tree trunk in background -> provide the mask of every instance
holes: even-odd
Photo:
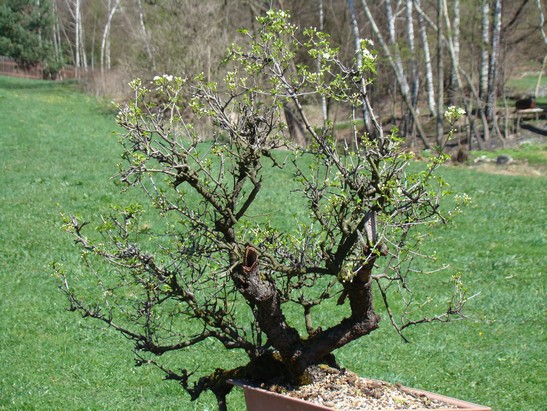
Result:
[[[489,0],[482,0],[481,11],[481,56],[479,80],[479,105],[477,108],[477,114],[481,117],[483,125],[483,132],[482,141],[489,141],[489,129],[486,117],[486,103],[488,88],[489,58],[489,52],[490,46],[489,42],[490,32],[489,24],[490,20],[490,7]],[[481,137],[476,136],[480,141]]]
[[[107,20],[105,25],[102,38],[101,47],[100,64],[101,72],[104,72],[105,68],[109,71],[111,67],[110,52],[110,33],[111,23],[115,13],[119,5],[121,0],[115,0],[115,3],[112,7],[111,0],[108,0]]]
[[[412,0],[406,0],[406,29],[409,52],[408,70],[410,78],[410,89],[411,103],[416,110],[418,104],[419,78],[419,74],[417,66],[414,28],[413,9],[413,4]],[[409,131],[408,135],[412,137],[412,144],[414,144],[415,132],[411,116],[407,114],[404,121],[408,123],[408,126],[404,125]]]
[[[283,104],[284,115],[291,140],[297,144],[298,146],[303,148],[306,147],[305,131],[304,127],[295,114],[287,104]]]
[[[66,38],[69,39],[69,43],[72,53],[72,57],[73,63],[77,70],[80,68],[87,68],[87,63],[85,51],[84,34],[84,30],[82,22],[82,12],[81,10],[82,0],[65,0],[68,11],[72,20],[67,24],[70,28],[73,24],[74,32],[66,31],[64,27],[62,28]]]
[[[52,35],[56,58],[59,62],[62,61],[62,49],[61,36],[60,19],[57,4],[54,0],[51,4],[52,10],[52,16],[53,20],[52,29]]]
[[[437,119],[436,123],[437,139],[437,143],[440,147],[443,142],[443,137],[444,131],[443,127],[444,89],[443,79],[444,75],[443,62],[443,36],[442,32],[443,10],[444,0],[438,0],[437,5],[438,6],[437,13],[437,76],[438,74],[437,83]]]
[[[406,0],[406,8],[407,30],[407,35],[409,47],[410,57],[409,62],[410,82],[411,101],[416,108],[417,104],[419,87],[419,78],[416,59],[415,34],[414,33],[413,4],[412,0]]]
[[[538,78],[535,89],[535,94],[534,92],[535,97],[538,97],[543,73],[546,67],[547,61],[547,36],[544,29],[545,20],[541,3],[541,0],[537,0],[537,6],[539,14],[540,19],[539,24],[541,34],[544,42],[545,50],[545,54],[543,60],[541,69]]]
[[[450,85],[448,91],[448,105],[458,105],[457,97],[459,93],[459,89],[457,77],[458,73],[455,71],[454,67],[459,67],[460,45],[460,0],[452,0],[453,14],[452,24],[449,26],[450,22],[448,15],[448,8],[445,0],[444,6],[446,10],[447,27],[452,38],[452,41],[455,63],[451,72]]]
[[[433,80],[433,74],[430,51],[428,42],[425,19],[421,13],[418,13],[418,23],[420,36],[424,53],[424,62],[426,73],[426,85],[428,106],[432,116],[434,116],[436,111],[435,104],[435,94]],[[414,0],[414,4],[416,4],[420,9],[421,5],[421,0]]]
[[[82,22],[82,0],[76,0],[78,9],[77,18],[79,29],[78,34],[79,32],[79,39],[80,61],[80,66],[86,70],[88,66],[87,58],[85,46],[85,33],[84,26]]]
[[[486,114],[488,118],[493,118],[496,123],[495,115],[497,92],[497,71],[499,70],[500,44],[501,22],[502,0],[496,0],[493,15],[493,25],[491,46],[490,64],[488,78],[488,92],[486,106]]]
[[[490,12],[489,11],[489,0],[482,0],[481,15],[482,16],[481,23],[482,32],[481,39],[481,60],[480,67],[479,90],[479,95],[482,101],[485,102],[487,94],[488,86],[489,60],[489,49],[490,47],[489,42],[490,38],[489,19]],[[481,107],[479,109],[483,110],[485,108]]]
[[[362,66],[362,57],[359,51],[361,48],[361,41],[355,8],[354,1],[352,0],[347,0],[348,8],[350,14],[351,24],[353,34],[358,66],[360,69]],[[376,138],[378,134],[373,124],[371,114],[369,109],[366,104],[363,104],[362,111],[363,109],[363,118],[366,131],[371,138]],[[362,79],[362,84],[363,90],[366,90],[366,84],[364,79]]]
[[[462,75],[466,79],[471,95],[466,98],[462,98],[460,103],[468,114],[465,119],[468,123],[467,142],[467,148],[471,150],[473,137],[475,134],[479,148],[482,148],[482,138],[478,131],[477,122],[477,117],[473,113],[473,98],[476,104],[480,107],[481,103],[478,92],[471,79],[461,67],[458,54],[456,50],[456,46],[457,40],[452,36],[456,34],[448,29],[446,37],[446,45],[449,52],[451,63],[451,72],[453,76],[454,85],[457,90],[464,90],[462,79]],[[483,111],[478,114],[483,122],[484,129],[488,132],[488,123]],[[449,27],[450,21],[448,14],[448,10],[445,3],[444,11],[445,15],[445,21]]]
[[[141,0],[137,0],[139,23],[140,28],[143,42],[146,55],[148,59],[149,69],[154,71],[155,65],[154,57],[152,51],[150,37],[145,24],[145,13],[143,5]]]
[[[386,14],[389,36],[389,44],[393,61],[396,67],[397,77],[399,80],[400,87],[403,95],[410,97],[410,88],[406,76],[397,40],[395,24],[396,20],[396,17],[393,12],[390,0],[385,0],[386,8]]]
[[[80,41],[81,20],[80,5],[80,0],[75,0],[75,10],[74,14],[75,24],[75,54],[74,58],[75,62],[74,61],[76,68],[81,67],[80,56],[80,50],[81,46]]]

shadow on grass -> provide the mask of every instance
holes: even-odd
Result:
[[[547,131],[546,129],[537,127],[531,124],[521,124],[521,128],[529,131],[542,136],[547,136]]]

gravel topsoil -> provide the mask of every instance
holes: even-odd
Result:
[[[281,393],[338,410],[351,411],[371,411],[389,408],[395,410],[432,409],[457,409],[456,406],[432,399],[420,394],[413,393],[399,384],[393,384],[381,381],[363,378],[346,370],[339,370],[323,366],[313,367],[310,372],[312,383],[299,387],[275,385],[271,386],[260,386],[262,388]]]

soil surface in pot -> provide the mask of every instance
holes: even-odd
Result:
[[[347,411],[367,411],[382,410],[387,408],[397,410],[428,409],[457,409],[457,407],[410,391],[399,384],[393,384],[382,381],[363,378],[352,372],[323,366],[318,366],[309,369],[311,383],[300,387],[281,385],[264,385],[260,387],[280,393],[335,409]]]

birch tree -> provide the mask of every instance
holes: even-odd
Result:
[[[389,48],[391,51],[392,57],[396,70],[402,94],[410,96],[410,89],[405,72],[400,52],[396,31],[396,20],[391,2],[391,0],[385,0],[386,16],[386,20],[388,28],[389,38]],[[379,30],[377,35],[379,35]]]
[[[489,58],[489,54],[490,28],[489,29],[490,7],[489,0],[482,0],[481,11],[481,58],[480,66],[479,89],[479,95],[482,101],[486,100],[488,89]],[[479,107],[480,111],[485,108]]]
[[[137,4],[138,20],[140,30],[143,44],[146,55],[148,59],[149,69],[153,70],[155,66],[155,61],[154,56],[152,51],[150,35],[145,23],[145,12],[142,0],[136,0]]]
[[[73,30],[72,38],[70,39],[69,43],[73,45],[72,52],[73,63],[77,70],[81,68],[87,69],[87,62],[84,38],[84,27],[82,21],[82,0],[65,0],[66,5],[69,13]],[[70,26],[69,30],[70,33]]]
[[[389,64],[392,68],[404,102],[407,109],[408,109],[416,127],[419,137],[426,148],[431,148],[424,132],[418,116],[412,104],[409,87],[404,72],[400,58],[400,53],[397,58],[398,53],[394,56],[391,50],[379,28],[374,17],[371,12],[366,0],[361,0],[361,4],[377,40],[381,47]],[[386,8],[390,7],[390,1]]]
[[[435,95],[431,57],[427,33],[426,22],[422,13],[418,12],[418,25],[424,56],[424,64],[426,76],[426,87],[428,107],[432,116],[435,114],[436,110],[435,99]],[[421,0],[414,0],[414,3],[419,11],[421,11]]]
[[[412,0],[406,0],[406,30],[409,53],[409,63],[408,61],[410,80],[410,92],[412,105],[416,108],[418,105],[419,77],[419,73],[416,60],[416,53],[414,29],[413,8],[413,4]],[[405,117],[405,126],[403,130],[408,129],[409,133],[414,137],[415,131],[411,117],[407,114]]]
[[[437,113],[436,120],[437,144],[441,145],[443,138],[444,131],[443,128],[443,112],[444,100],[443,102],[444,94],[444,80],[443,75],[444,71],[443,66],[443,36],[442,32],[443,20],[444,0],[438,0],[437,5]]]
[[[85,45],[84,28],[82,22],[82,15],[81,0],[75,0],[75,29],[77,62],[75,66],[80,67],[87,69],[87,60],[86,56]]]
[[[361,44],[361,39],[358,24],[355,6],[353,0],[348,0],[348,9],[350,14],[351,24],[353,35],[355,51],[356,51],[357,66],[360,68],[362,67]],[[378,132],[374,126],[372,120],[372,109],[365,104],[362,107],[362,111],[364,124],[367,132],[370,136],[375,137]],[[362,88],[366,93],[366,84],[364,83],[365,79],[362,79]]]
[[[488,118],[494,117],[495,113],[496,100],[498,87],[497,83],[498,77],[500,49],[501,19],[502,20],[502,0],[495,0],[495,4],[493,14],[493,27],[491,41],[491,50],[489,66],[488,83],[488,89],[486,103],[486,114]]]
[[[60,23],[60,19],[59,15],[58,8],[56,1],[52,1],[52,15],[53,19],[52,30],[52,34],[53,44],[55,52],[56,57],[58,61],[62,61],[62,43]]]
[[[411,85],[410,88],[412,104],[417,107],[418,98],[419,84],[419,76],[416,58],[417,53],[415,43],[414,25],[413,10],[413,0],[406,0],[406,13],[407,33],[407,37],[410,56],[409,59],[409,69],[411,81]]]
[[[120,4],[121,0],[114,0],[114,4],[112,4],[112,0],[108,0],[107,11],[107,17],[105,25],[103,32],[101,45],[100,64],[101,72],[104,72],[105,68],[109,71],[111,69],[110,48],[110,39],[111,23],[114,16]]]
[[[457,77],[457,70],[460,65],[459,58],[460,60],[460,0],[453,0],[451,1],[453,13],[452,22],[448,16],[448,8],[446,0],[444,0],[444,4],[447,28],[452,40],[454,54],[453,58],[455,63],[452,67],[450,81],[450,85],[448,91],[448,105],[457,105],[456,98],[459,93],[459,89]]]
[[[547,35],[544,29],[545,20],[542,7],[541,0],[537,0],[537,5],[539,16],[539,26],[543,41],[544,47],[544,55],[541,69],[539,73],[538,78],[535,89],[535,96],[538,96],[541,82],[542,76],[547,64]]]
[[[451,60],[452,68],[452,73],[457,73],[456,79],[459,88],[463,90],[463,84],[462,77],[464,78],[471,93],[471,99],[465,98],[461,101],[468,115],[468,119],[470,123],[469,134],[469,145],[471,148],[472,137],[475,136],[480,149],[483,149],[483,141],[488,141],[489,137],[489,126],[484,109],[484,97],[481,97],[480,90],[476,87],[472,77],[459,63],[455,53],[451,33],[444,34],[439,28],[438,24],[430,18],[420,6],[419,1],[414,5],[418,14],[434,32],[441,35],[442,41],[447,45]],[[477,115],[482,121],[482,132],[478,128],[477,124],[473,115],[473,107],[470,101],[475,101],[477,109],[476,111]],[[443,7],[443,13],[446,13],[446,8]],[[441,17],[441,16],[437,15],[437,20]],[[449,17],[445,16],[445,20]],[[439,116],[437,112],[437,120]]]

